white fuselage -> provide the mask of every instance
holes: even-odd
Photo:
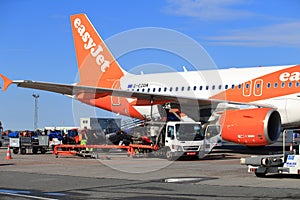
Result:
[[[299,66],[291,65],[287,66],[266,67],[246,68],[235,68],[215,70],[210,70],[183,72],[177,72],[139,75],[127,74],[121,79],[121,89],[137,92],[141,92],[157,94],[164,94],[179,97],[186,97],[198,99],[219,99],[218,95],[223,93],[228,95],[224,99],[231,102],[250,103],[266,105],[277,108],[281,116],[283,125],[290,126],[296,126],[300,125],[300,97],[300,88],[299,84],[300,74]],[[149,106],[136,106],[137,110],[145,115],[149,115],[150,110]],[[284,89],[294,87],[293,93],[285,94]],[[297,70],[297,72],[285,72],[286,68],[288,70]],[[240,94],[242,98],[238,98]]]

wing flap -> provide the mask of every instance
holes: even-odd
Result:
[[[25,80],[23,81],[13,81],[13,83],[17,85],[19,87],[35,89],[47,91],[58,93],[66,95],[72,95],[73,93],[73,87],[72,85],[64,84],[48,83],[42,82],[38,82]]]

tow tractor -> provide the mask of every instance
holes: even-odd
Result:
[[[296,138],[300,135],[300,129],[288,129],[283,131],[283,154],[271,155],[254,156],[246,158],[241,158],[240,163],[248,166],[248,172],[254,173],[258,177],[265,177],[265,175],[269,173],[276,174],[300,174],[300,144],[296,142]],[[289,151],[286,151],[286,139],[290,143],[290,147]]]

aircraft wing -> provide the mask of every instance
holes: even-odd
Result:
[[[137,100],[136,105],[141,105],[162,104],[170,102],[176,104],[187,105],[197,102],[199,106],[208,106],[212,104],[225,103],[229,103],[243,105],[253,105],[261,107],[270,107],[265,105],[250,104],[238,102],[229,102],[225,100],[211,99],[191,97],[177,96],[170,94],[157,94],[138,92],[134,92],[125,90],[108,88],[104,88],[78,85],[74,84],[63,84],[44,82],[40,82],[28,80],[11,80],[4,76],[5,75],[0,74],[0,76],[4,82],[3,90],[6,90],[9,85],[15,84],[19,87],[35,89],[53,92],[58,93],[65,95],[69,95],[92,94],[99,97],[111,96],[115,96],[129,98],[136,98]]]
[[[153,103],[162,101],[163,102],[170,102],[188,104],[188,100],[198,101],[202,104],[208,104],[216,100],[190,98],[182,97],[178,97],[166,94],[155,94],[138,92],[134,92],[125,90],[106,88],[94,87],[88,86],[84,86],[73,84],[63,84],[44,82],[40,82],[28,80],[17,80],[13,81],[9,81],[7,84],[5,81],[3,89],[5,91],[10,84],[14,84],[18,86],[18,87],[35,89],[53,92],[58,93],[65,95],[76,95],[84,93],[94,94],[101,97],[108,96],[115,96],[129,98],[135,98],[142,101],[144,100],[153,101]],[[223,101],[215,101],[218,102],[225,102]],[[0,75],[3,79],[3,75]]]

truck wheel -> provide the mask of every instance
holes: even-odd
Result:
[[[19,152],[19,148],[13,148],[13,152],[14,154],[18,154]]]
[[[40,150],[41,154],[45,154],[46,153],[46,149],[45,148],[41,148]]]
[[[264,172],[255,172],[255,175],[258,177],[265,177],[266,175],[266,173]]]
[[[167,160],[172,161],[176,160],[175,159],[174,155],[171,151],[167,151],[166,154],[166,156]]]
[[[21,150],[21,154],[26,154],[26,148],[22,148]]]
[[[33,147],[32,149],[32,153],[35,154],[37,154],[38,150],[38,148],[37,147]]]

